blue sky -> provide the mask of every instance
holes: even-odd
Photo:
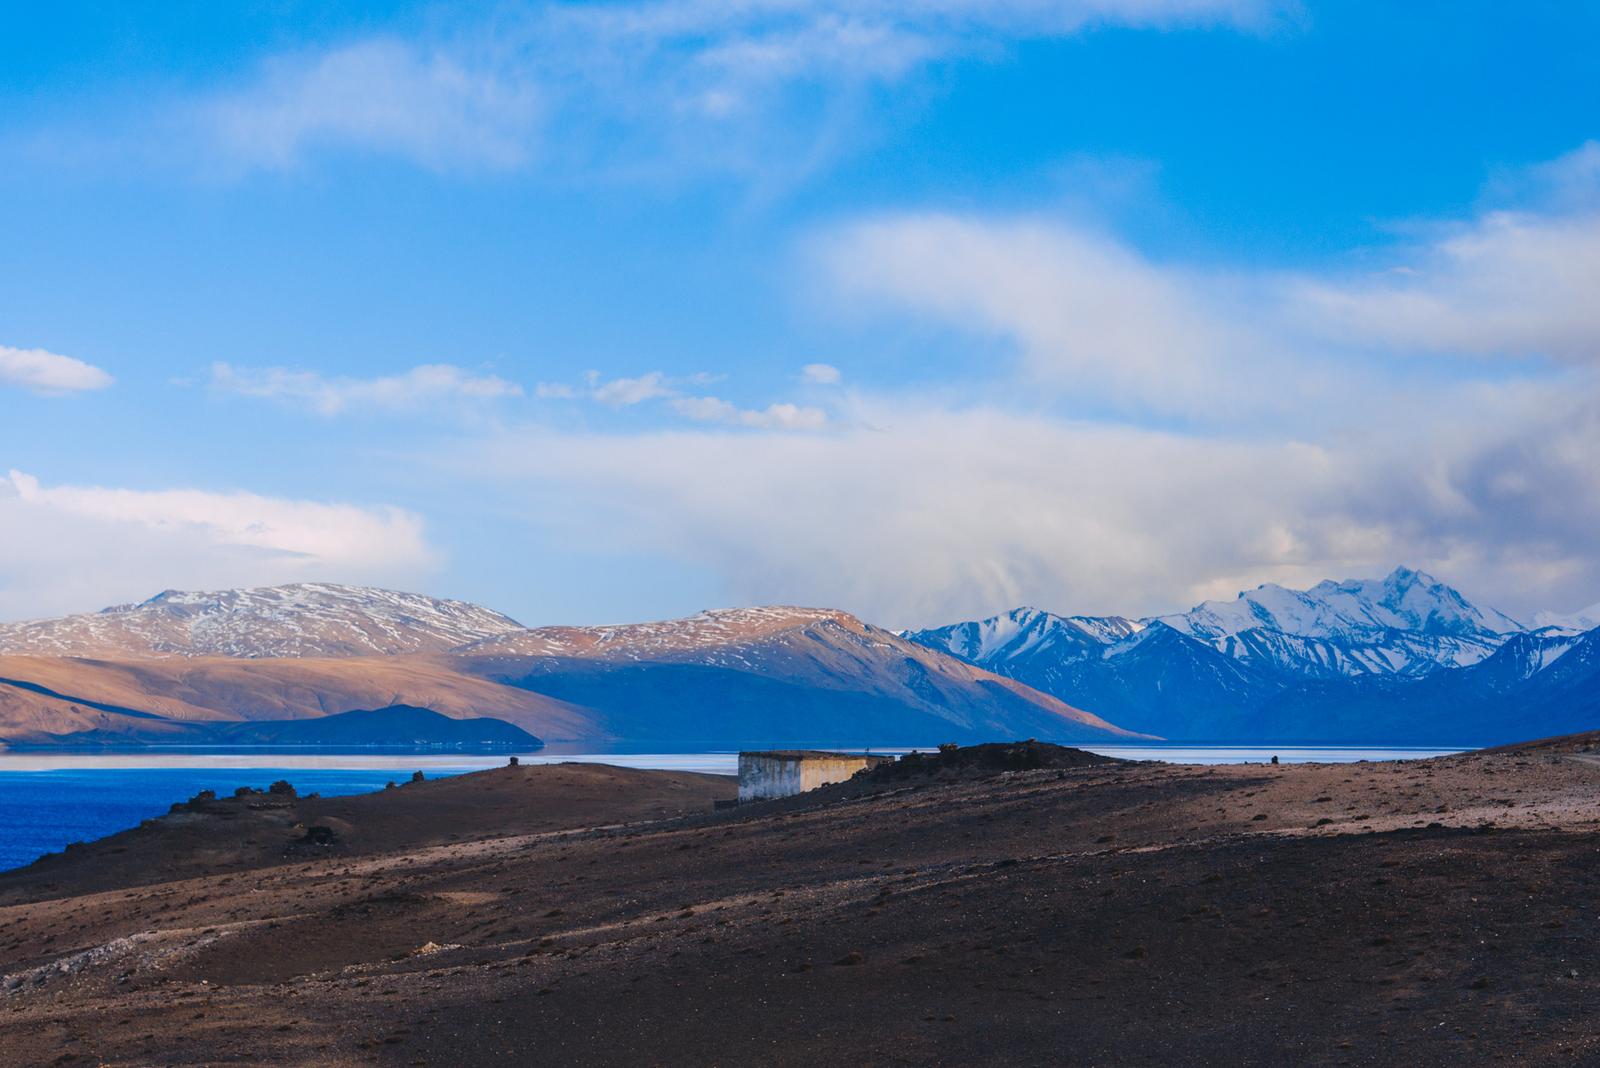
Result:
[[[1030,603],[1065,612],[1164,611],[1266,581],[1301,583],[1419,565],[1516,614],[1600,601],[1600,479],[1589,459],[1600,445],[1600,129],[1600,11],[1564,3],[1283,4],[1259,0],[878,0],[874,2],[619,0],[598,5],[374,5],[358,16],[319,5],[59,4],[0,16],[0,618],[85,610],[159,591],[315,579],[369,582],[480,600],[531,623],[635,620],[757,600],[836,605],[889,625],[929,624]]]

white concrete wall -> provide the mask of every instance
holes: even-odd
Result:
[[[846,780],[868,765],[869,761],[864,757],[842,755],[825,757],[786,757],[757,753],[741,753],[739,764],[739,801],[748,801],[788,796]]]

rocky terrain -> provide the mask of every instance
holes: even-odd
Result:
[[[258,658],[374,656],[447,651],[471,642],[524,629],[515,620],[477,605],[388,590],[322,583],[206,592],[168,590],[140,603],[110,607],[96,613],[0,625],[0,654],[89,657],[113,659],[214,656]]]
[[[1582,759],[1582,740],[1525,750],[1385,764],[1191,767],[1051,757],[1030,769],[1025,749],[714,813],[710,802],[733,795],[731,779],[567,765],[511,768],[331,801],[262,793],[185,804],[168,817],[0,878],[0,1043],[10,1064],[801,1064],[842,1058],[858,1064],[1582,1064],[1599,1058],[1600,950],[1592,901],[1599,890],[1600,768]]]

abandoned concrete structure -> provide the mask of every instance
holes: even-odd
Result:
[[[859,771],[880,763],[892,761],[892,757],[803,750],[741,752],[739,756],[739,778],[738,801],[743,802],[789,796],[848,779]]]

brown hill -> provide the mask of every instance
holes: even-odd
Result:
[[[921,745],[1004,735],[1080,741],[1127,739],[1135,735],[1020,684],[832,610],[769,608],[707,613],[684,620],[621,627],[520,630],[467,644],[459,653],[349,656],[337,658],[0,656],[0,741],[66,745],[113,736],[160,742],[176,721],[290,719],[395,705],[419,706],[457,717],[486,716],[507,720],[551,743],[722,746],[745,744]]]

